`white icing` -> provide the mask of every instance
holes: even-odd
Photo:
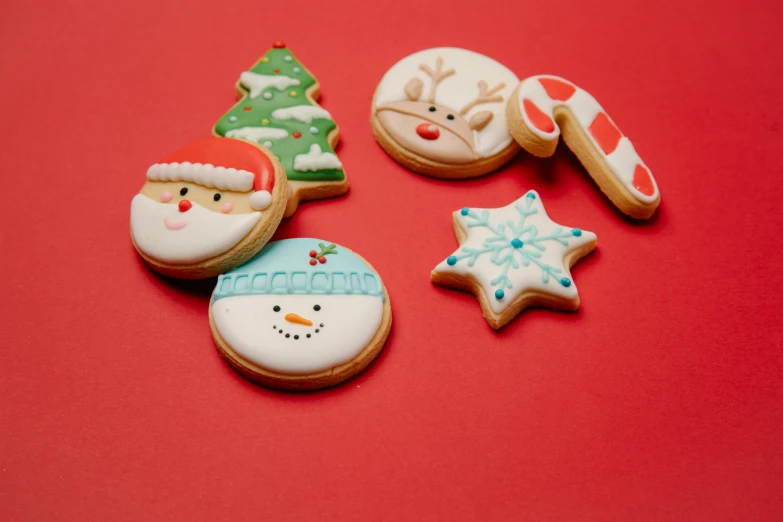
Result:
[[[311,123],[313,119],[320,119],[333,120],[329,112],[320,107],[305,105],[301,105],[299,106],[295,106],[277,109],[272,112],[272,117],[279,120],[283,120],[294,119],[303,123]]]
[[[288,131],[279,128],[269,127],[242,127],[240,128],[232,129],[227,132],[225,137],[243,139],[259,143],[263,140],[274,140],[286,138],[288,135]]]
[[[507,128],[505,107],[511,93],[519,81],[518,77],[509,69],[495,60],[474,52],[457,48],[434,48],[415,53],[399,61],[383,77],[376,91],[374,102],[376,107],[381,107],[390,103],[409,100],[404,90],[406,85],[414,76],[423,82],[424,87],[421,100],[425,100],[430,89],[431,78],[418,67],[423,63],[433,68],[437,57],[443,58],[443,70],[455,69],[456,73],[446,78],[438,85],[435,100],[436,104],[458,112],[479,94],[478,81],[485,80],[490,88],[502,82],[506,85],[496,93],[503,96],[503,101],[476,105],[463,116],[468,120],[475,113],[488,110],[494,114],[489,124],[480,131],[474,131],[475,147],[478,154],[483,157],[491,156],[501,151],[513,141]]]
[[[159,203],[142,194],[138,194],[133,198],[131,208],[131,232],[138,248],[147,255],[157,260],[171,264],[190,264],[200,262],[228,251],[250,232],[261,217],[260,212],[230,215],[211,211],[194,202],[188,212],[179,212],[177,204]],[[178,228],[174,230],[166,226],[167,219],[170,227],[172,223]]]
[[[266,294],[234,296],[216,300],[212,304],[212,315],[217,331],[226,343],[243,358],[265,369],[284,374],[311,374],[329,369],[352,360],[368,345],[380,327],[383,317],[383,302],[378,296],[356,295],[274,295]],[[286,321],[285,316],[290,313],[296,314],[313,322],[312,326]],[[321,306],[318,312],[312,308],[317,304]],[[280,307],[279,313],[272,310],[276,306]]]
[[[280,91],[282,91],[289,87],[300,85],[300,81],[285,75],[264,75],[246,71],[241,73],[240,78],[240,83],[249,89],[249,95],[252,100],[260,95],[266,88],[273,87]]]
[[[323,152],[318,144],[312,144],[308,153],[304,154],[296,155],[294,159],[294,169],[298,171],[316,171],[326,169],[342,169],[342,164],[335,154],[328,152]]]
[[[210,164],[191,163],[187,162],[179,163],[154,164],[147,170],[147,179],[151,181],[186,181],[213,188],[243,192],[252,190],[254,181],[254,174],[248,171],[231,168],[227,168],[220,166],[216,167]]]
[[[637,190],[633,185],[634,174],[637,164],[646,167],[627,137],[623,136],[614,151],[608,155],[604,154],[601,148],[588,129],[600,112],[606,113],[596,99],[586,91],[560,77],[545,75],[540,75],[528,78],[522,81],[517,95],[523,120],[528,129],[541,138],[550,141],[557,139],[560,134],[559,126],[555,122],[555,130],[551,133],[547,133],[537,128],[533,125],[524,109],[523,100],[528,98],[543,112],[555,121],[554,110],[559,106],[564,106],[569,109],[594,146],[597,153],[603,157],[608,165],[611,173],[639,200],[648,203],[654,202],[658,197],[658,187],[651,172],[648,168],[654,189],[653,194],[648,196]],[[539,78],[553,78],[574,86],[576,90],[568,100],[562,101],[551,99],[540,82]]]
[[[517,265],[509,268],[507,274],[512,286],[503,290],[505,294],[502,299],[497,299],[494,292],[498,285],[494,280],[503,272],[503,266],[493,262],[493,255],[490,251],[477,257],[473,266],[469,266],[469,258],[464,258],[451,265],[445,260],[435,267],[435,272],[442,274],[470,275],[480,284],[486,294],[488,303],[494,312],[500,313],[514,301],[523,292],[531,290],[569,299],[577,297],[577,288],[571,277],[569,267],[565,266],[564,258],[570,252],[597,239],[592,232],[582,231],[579,237],[570,234],[571,229],[557,224],[548,217],[541,201],[535,192],[530,192],[536,195],[528,208],[528,197],[524,196],[504,207],[493,209],[469,209],[481,217],[484,210],[488,212],[488,223],[504,236],[498,239],[497,234],[482,226],[475,226],[475,219],[456,211],[454,215],[462,229],[466,232],[467,238],[453,255],[464,256],[467,249],[485,249],[485,239],[496,238],[492,243],[509,242],[516,237],[528,242],[520,250],[509,246],[502,250],[499,259],[513,251],[513,257]],[[561,270],[557,276],[550,275],[548,282],[544,282],[541,269],[534,263],[524,266],[523,249],[541,256],[535,260]],[[567,233],[567,246],[551,240],[540,243],[546,248],[542,251],[531,244],[532,231],[531,226],[535,228],[537,238],[543,238],[555,232],[559,226],[562,233]],[[536,210],[526,217],[518,233],[514,233],[514,226],[520,223],[521,215],[517,208],[519,204],[523,209]],[[570,286],[563,286],[558,280],[561,276],[571,280]]]

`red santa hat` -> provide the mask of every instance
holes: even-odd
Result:
[[[271,204],[274,185],[274,165],[268,156],[257,147],[249,143],[234,139],[212,137],[195,142],[166,157],[149,168],[147,172],[147,179],[153,181],[186,181],[212,188],[242,192],[254,191],[250,199],[252,207],[257,210],[263,210]]]

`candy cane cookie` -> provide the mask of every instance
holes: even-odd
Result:
[[[565,79],[547,75],[537,75],[523,80],[512,93],[506,108],[509,130],[516,141],[528,152],[538,157],[549,157],[554,153],[561,133],[567,146],[571,149],[603,192],[624,213],[636,219],[646,219],[652,216],[660,202],[660,194],[656,183],[649,169],[638,155],[629,139],[625,137],[592,95]]]

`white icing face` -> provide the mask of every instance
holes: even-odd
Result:
[[[226,343],[243,358],[265,369],[278,373],[295,375],[312,374],[329,369],[354,359],[370,342],[379,328],[383,318],[383,301],[379,296],[356,295],[285,295],[264,294],[235,296],[219,299],[212,303],[212,315],[217,331]]]
[[[387,132],[406,148],[426,157],[443,161],[452,156],[450,163],[465,163],[478,159],[471,156],[486,157],[499,153],[513,141],[506,124],[505,107],[511,93],[519,82],[517,76],[505,66],[490,58],[474,52],[457,48],[434,48],[418,52],[402,59],[385,74],[377,89],[374,101],[379,119]],[[442,60],[441,74],[453,70],[452,74],[444,75],[434,90],[434,99],[429,99],[433,89],[433,79],[421,66],[436,71],[438,58]],[[485,87],[497,101],[471,104],[480,96],[479,82],[485,82]],[[435,126],[430,132],[424,132],[428,125]],[[487,115],[491,117],[486,124]]]
[[[196,263],[226,252],[242,240],[256,224],[261,216],[261,212],[254,212],[234,215],[217,213],[209,210],[194,202],[186,212],[180,212],[178,205],[166,203],[159,203],[142,194],[137,194],[132,201],[131,210],[131,231],[135,242],[139,249],[147,255],[157,260],[172,264],[185,264]]]

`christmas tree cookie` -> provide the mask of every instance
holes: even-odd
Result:
[[[312,200],[339,195],[347,192],[348,184],[342,163],[333,152],[339,140],[339,129],[328,112],[316,103],[319,93],[319,83],[281,42],[275,42],[273,47],[248,71],[242,73],[236,85],[239,101],[216,124],[213,130],[214,135],[251,141],[268,149],[280,161],[287,175],[291,194],[285,213],[287,217],[294,213],[300,200]]]

